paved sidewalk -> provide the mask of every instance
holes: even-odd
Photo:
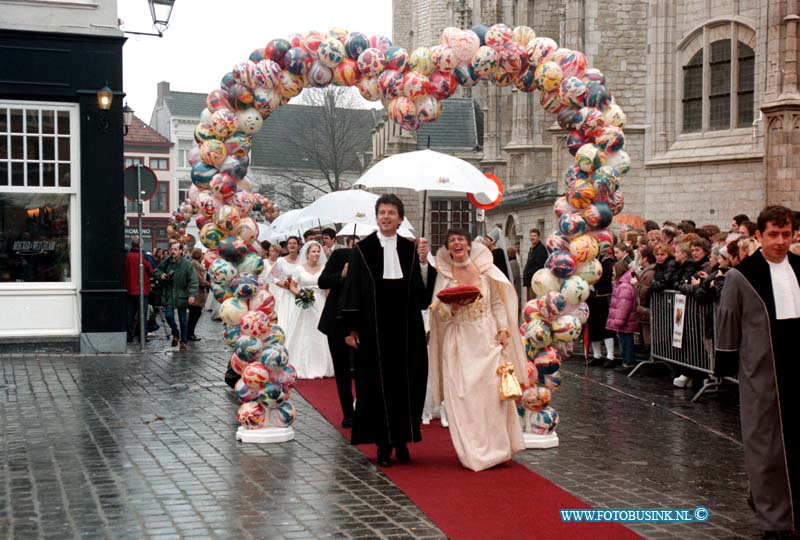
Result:
[[[189,353],[165,352],[168,344],[162,336],[149,342],[143,353],[134,345],[126,356],[0,355],[0,456],[0,538],[262,538],[289,539],[336,538],[445,538],[443,533],[309,405],[295,392],[292,397],[298,411],[295,441],[271,445],[240,444],[234,440],[236,406],[222,380],[228,350],[217,337],[220,327],[204,314],[198,332],[205,340],[191,344]],[[649,538],[754,538],[758,528],[745,502],[746,479],[744,475],[735,394],[727,390],[691,405],[691,392],[671,387],[667,372],[647,371],[632,379],[598,368],[587,368],[573,360],[564,366],[564,382],[553,403],[561,415],[561,447],[550,451],[526,451],[516,459],[596,507],[690,508],[702,504],[712,513],[707,524],[636,525],[631,527]],[[519,501],[521,515],[526,515],[526,501]]]

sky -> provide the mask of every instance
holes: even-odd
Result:
[[[252,50],[265,46],[273,38],[284,38],[293,33],[304,33],[310,30],[326,31],[332,27],[342,27],[350,31],[359,31],[368,35],[379,34],[391,37],[391,0],[335,0],[296,0],[280,2],[269,0],[176,0],[168,28],[162,38],[129,35],[123,49],[124,90],[128,104],[139,118],[148,124],[155,103],[158,81],[169,81],[171,90],[205,93],[219,87],[220,79],[238,62],[247,60]],[[118,18],[123,21],[125,31],[153,32],[147,0],[118,0]]]

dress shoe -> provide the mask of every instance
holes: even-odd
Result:
[[[194,342],[199,341],[203,338],[201,338],[195,335],[192,335],[188,337],[189,341],[193,341]]]
[[[603,367],[608,369],[617,367],[617,366],[621,365],[621,360],[613,359],[607,359],[603,365]]]
[[[402,444],[395,447],[395,455],[399,463],[410,463],[410,454],[408,448],[406,444]]]
[[[593,367],[595,366],[599,366],[603,365],[604,361],[605,360],[601,357],[597,358],[593,358],[587,362],[587,366]]]
[[[615,371],[623,373],[630,373],[636,366],[636,364],[624,364],[615,368]]]
[[[377,458],[377,465],[381,467],[387,467],[391,466],[391,447],[378,447]]]
[[[171,345],[173,347],[177,346],[179,342],[179,338],[177,336],[173,336],[172,338]]]
[[[341,425],[342,428],[352,428],[353,424],[353,419],[348,417],[347,417],[342,420]]]
[[[188,351],[188,344],[186,343],[180,343],[179,351]]]

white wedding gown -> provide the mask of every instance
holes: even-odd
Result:
[[[292,295],[292,308],[289,313],[288,328],[286,344],[289,355],[289,363],[296,368],[298,378],[309,379],[334,376],[333,364],[326,336],[317,329],[324,306],[327,294],[317,286],[320,271],[314,274],[309,273],[304,267],[298,265],[291,279],[297,284],[298,289],[310,289],[314,291],[315,300],[312,305],[304,309],[294,304],[294,299]]]

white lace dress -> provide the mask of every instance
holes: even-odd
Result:
[[[326,299],[326,292],[318,287],[318,279],[321,271],[313,274],[308,272],[303,266],[297,266],[291,279],[297,284],[298,289],[312,289],[315,296],[315,302],[309,307],[304,309],[294,304],[294,298],[292,294],[292,308],[289,313],[288,326],[291,330],[287,332],[286,346],[289,354],[289,363],[296,368],[298,378],[307,379],[326,377],[332,377],[334,373],[333,364],[326,336],[317,329]]]

